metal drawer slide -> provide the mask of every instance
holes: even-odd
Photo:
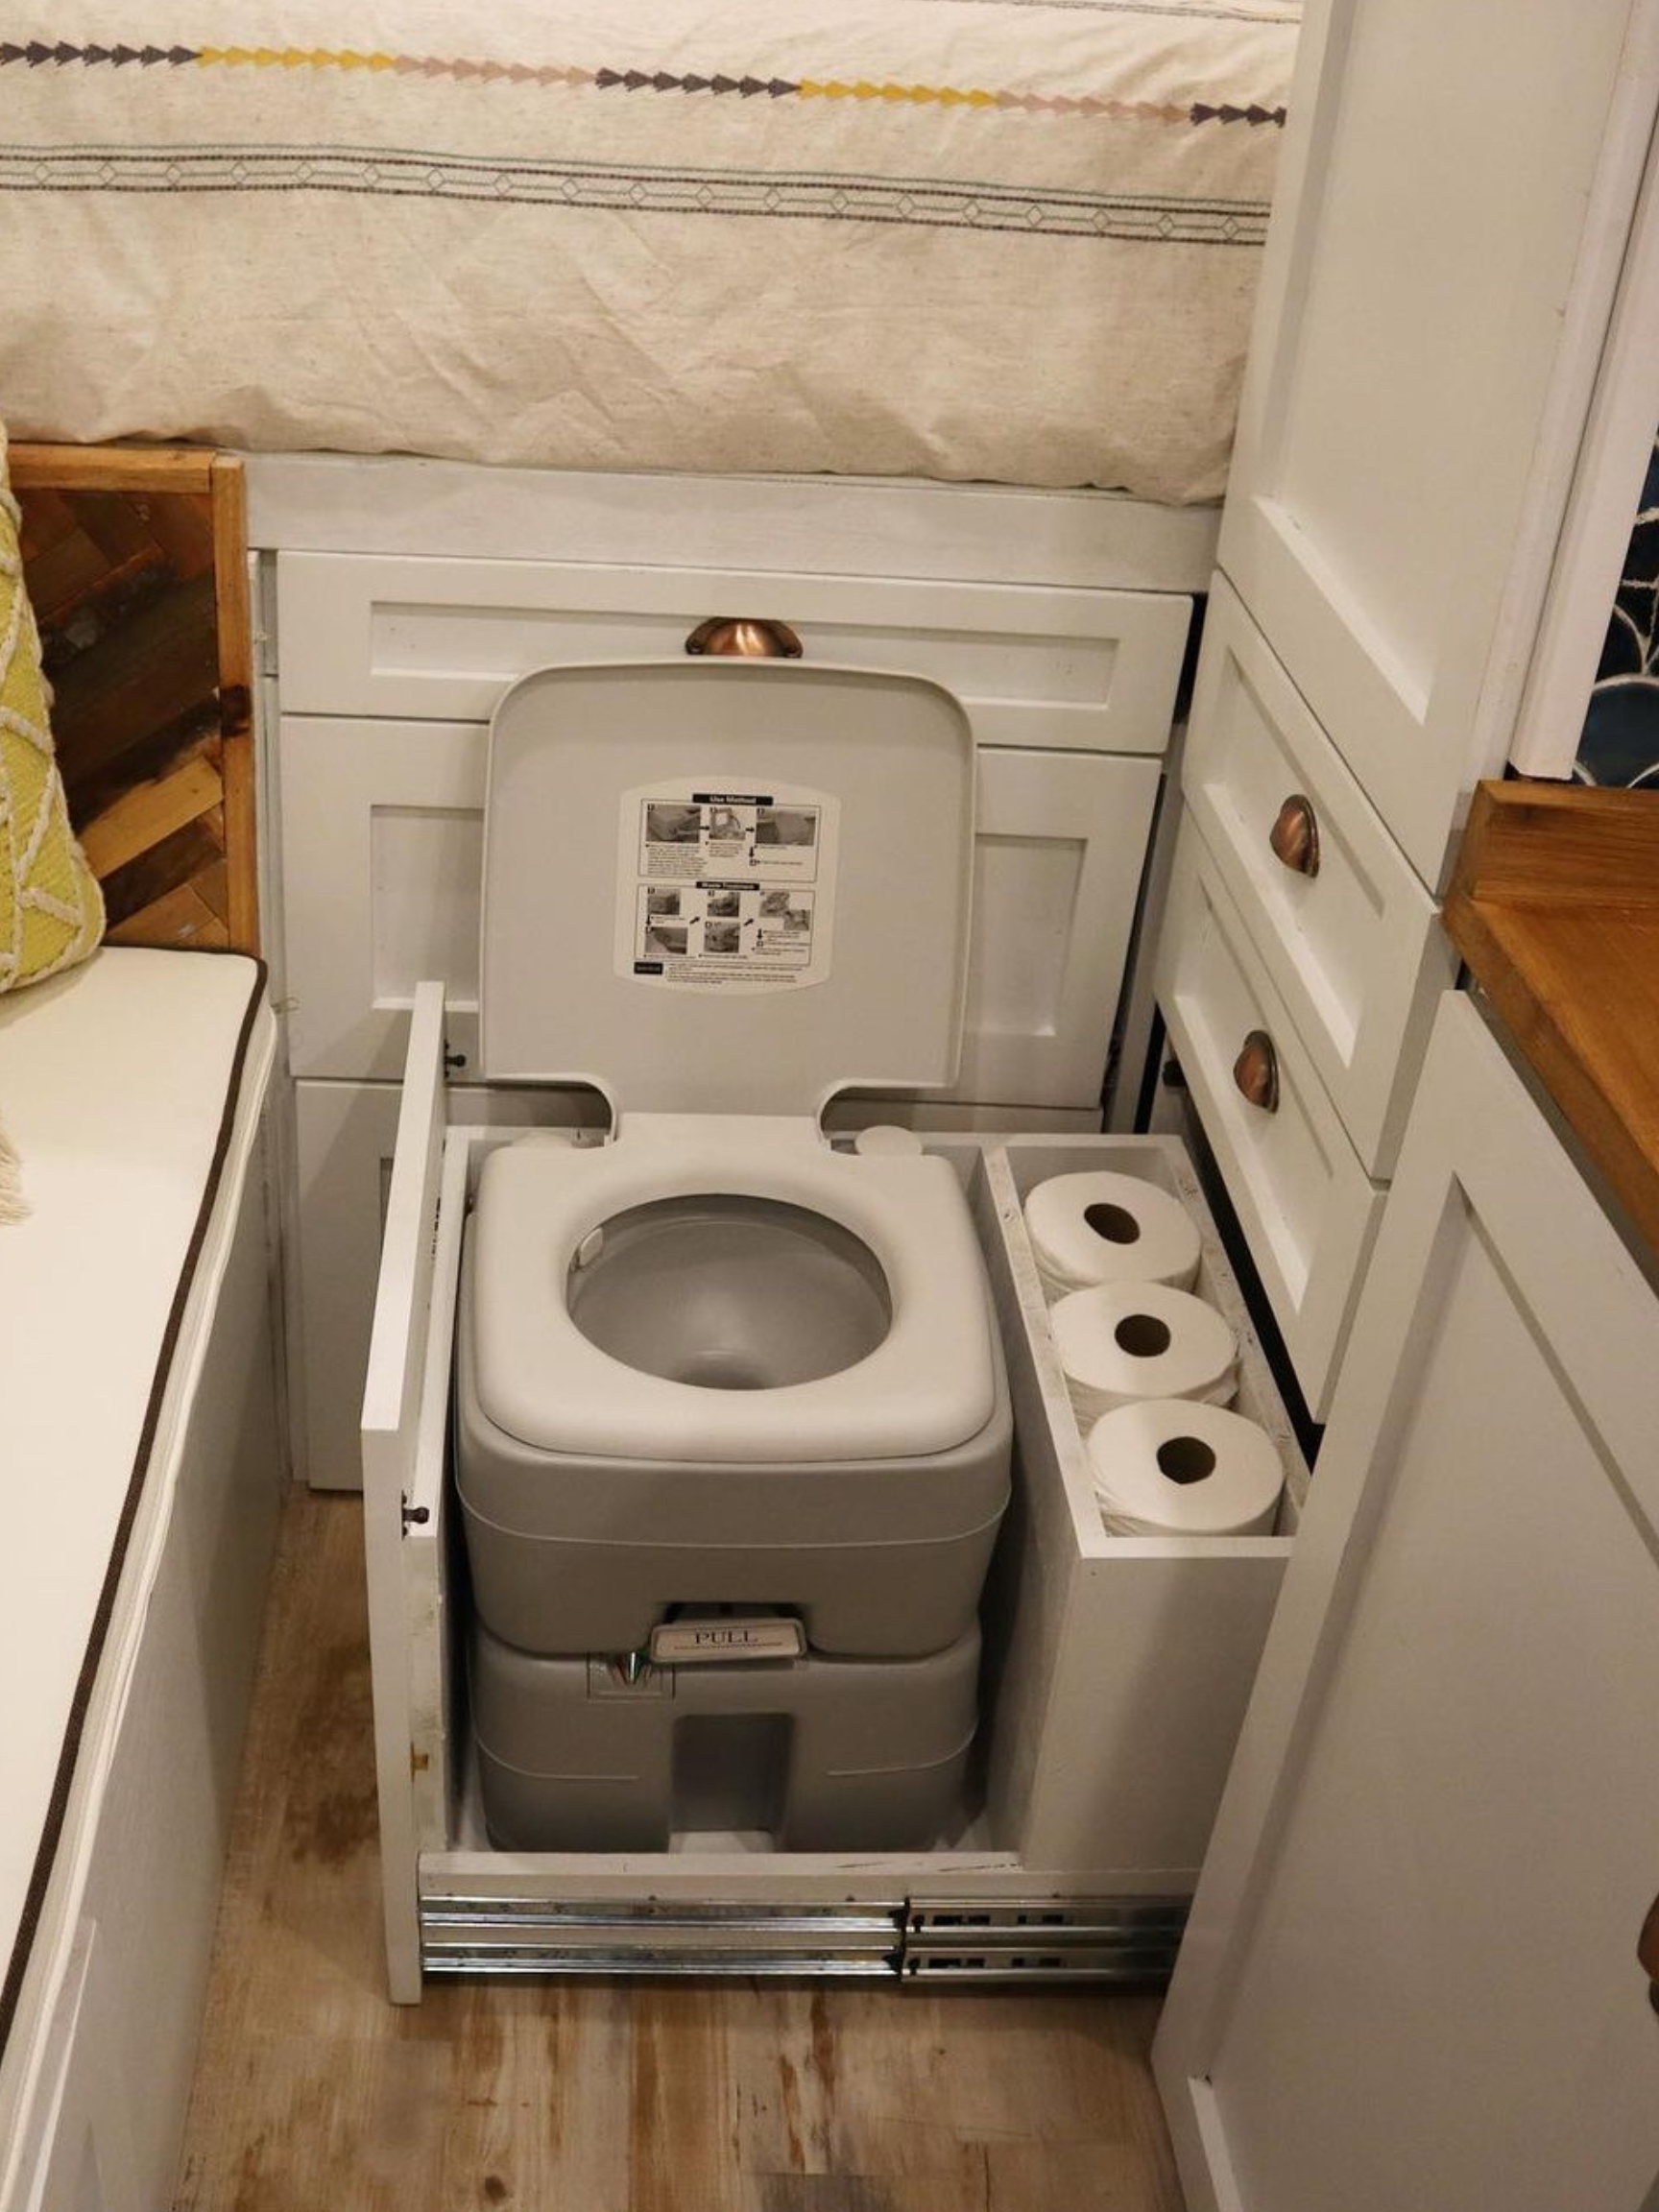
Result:
[[[439,1894],[425,1897],[421,1906],[422,1966],[427,1975],[512,1975],[819,1977],[911,1982],[948,1978],[956,1982],[1157,1982],[1168,1977],[1188,1910],[1186,1899],[1127,1899],[1076,1902],[883,1902],[824,1907],[675,1904],[563,1905],[536,1900]]]

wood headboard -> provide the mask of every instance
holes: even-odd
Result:
[[[251,720],[252,652],[243,471],[239,460],[200,448],[14,445],[10,475],[22,510],[25,574],[40,630],[44,665],[54,687],[53,725],[72,822],[104,886],[112,943],[258,948],[254,779]]]

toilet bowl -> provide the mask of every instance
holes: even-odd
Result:
[[[541,1658],[637,1652],[683,1608],[744,1606],[799,1620],[810,1655],[909,1663],[965,1644],[1008,1493],[1012,1425],[1001,1354],[971,1209],[954,1167],[924,1152],[852,1154],[823,1136],[822,1106],[848,1084],[926,1087],[950,1081],[960,1040],[972,862],[974,758],[965,716],[936,685],[843,670],[656,663],[540,672],[510,690],[492,725],[479,1025],[489,1079],[590,1081],[612,1101],[611,1140],[586,1146],[524,1138],[484,1158],[466,1238],[457,1345],[456,1476],[478,1622],[499,1644]]]
[[[794,1611],[819,1652],[900,1657],[943,1649],[970,1624],[1007,1495],[1011,1424],[1001,1359],[968,1208],[953,1170],[938,1158],[852,1156],[740,1119],[712,1120],[687,1144],[659,1138],[647,1119],[598,1150],[522,1142],[496,1149],[484,1162],[464,1265],[458,1366],[458,1482],[479,1614],[497,1637],[532,1653],[637,1649],[676,1605],[737,1601]]]

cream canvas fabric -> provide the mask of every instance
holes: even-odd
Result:
[[[1223,485],[1296,32],[1294,0],[230,0],[134,12],[131,0],[26,0],[9,11],[0,56],[0,384],[18,432],[51,438],[184,437],[264,449],[407,450],[490,462],[594,468],[885,473],[1122,488],[1159,502],[1214,497]]]

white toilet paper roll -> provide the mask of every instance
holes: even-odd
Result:
[[[1107,1532],[1115,1534],[1254,1535],[1271,1532],[1283,1485],[1283,1472],[1275,1444],[1258,1425],[1229,1410],[1187,1401],[1142,1401],[1112,1410],[1095,1423],[1087,1441],[1095,1496]]]
[[[1228,1407],[1237,1393],[1238,1346],[1233,1329],[1214,1308],[1188,1292],[1154,1284],[1101,1286],[1066,1294],[1050,1309],[1049,1321],[1071,1401],[1085,1433],[1092,1423],[1118,1407],[1145,1399],[1182,1399]]]
[[[1053,1177],[1035,1187],[1025,1201],[1026,1225],[1046,1288],[1051,1299],[1076,1289],[1110,1283],[1158,1283],[1183,1289],[1191,1287],[1200,1261],[1198,1227],[1178,1200],[1146,1180],[1114,1171],[1085,1171]]]

